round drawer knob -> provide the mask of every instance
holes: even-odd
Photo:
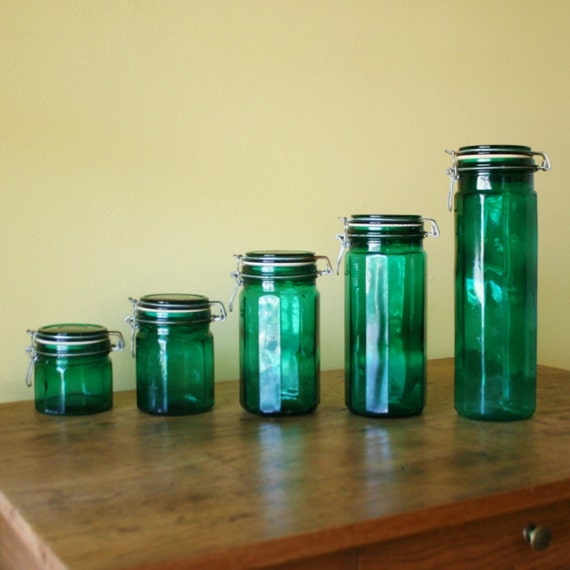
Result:
[[[547,548],[551,542],[552,536],[550,528],[546,526],[530,524],[523,530],[523,535],[525,539],[535,551],[541,551]]]

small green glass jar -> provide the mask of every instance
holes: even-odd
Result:
[[[530,147],[515,145],[462,146],[458,151],[448,151],[453,157],[453,166],[446,171],[451,180],[449,192],[449,210],[452,206],[454,183],[458,185],[455,201],[455,407],[459,415],[476,420],[505,421],[527,419],[535,412],[536,388],[537,300],[537,200],[534,188],[534,173],[538,170],[550,170],[550,162],[546,154],[532,151]],[[542,156],[542,165],[535,162],[535,155]]]
[[[26,379],[28,386],[32,386],[32,377],[34,378],[36,410],[46,414],[71,416],[96,413],[106,411],[112,407],[113,399],[112,364],[109,356],[110,352],[123,350],[124,342],[121,332],[108,330],[100,325],[71,323],[50,325],[28,332],[31,336],[31,344],[27,349],[31,359]],[[111,336],[116,336],[116,344],[112,344]]]
[[[243,408],[250,412],[263,415],[291,415],[309,413],[317,407],[319,402],[320,357],[319,340],[319,295],[316,285],[316,276],[333,273],[328,258],[305,251],[278,251],[253,251],[236,257],[239,269],[231,275],[236,279],[236,286],[230,306],[230,312],[239,287],[243,285],[240,295],[240,401]],[[317,261],[326,259],[326,270],[317,269]]]
[[[131,352],[136,361],[136,383],[138,408],[145,413],[161,415],[187,415],[205,412],[214,407],[214,341],[208,325],[213,321],[223,321],[227,317],[222,303],[209,300],[206,296],[191,294],[150,294],[137,299],[130,299],[135,313],[125,319],[132,326]],[[219,308],[218,314],[211,314],[213,305]]]
[[[426,364],[425,345],[425,288],[426,256],[422,246],[423,239],[427,236],[438,237],[439,231],[436,221],[416,215],[356,215],[344,219],[344,233],[336,237],[342,242],[337,267],[337,274],[344,255],[345,261],[345,403],[350,411],[359,415],[381,417],[398,417],[419,414],[425,405]],[[431,230],[426,232],[423,225],[427,221],[431,223]]]

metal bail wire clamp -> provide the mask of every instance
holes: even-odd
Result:
[[[118,352],[122,351],[125,346],[125,341],[120,331],[107,331],[108,336],[110,337],[114,335],[116,336],[117,340],[117,344],[112,344],[111,342],[111,351],[114,352]]]
[[[219,301],[209,301],[210,308],[216,306],[219,310],[219,314],[211,314],[211,322],[222,322],[226,320],[227,316],[223,303]]]
[[[450,184],[448,194],[448,211],[452,211],[453,202],[454,186],[459,177],[458,174],[457,159],[457,155],[456,151],[449,149],[445,149],[446,153],[452,156],[453,160],[452,166],[446,169],[445,173],[449,176],[450,180]]]
[[[318,276],[329,276],[333,274],[333,269],[330,261],[328,257],[323,255],[316,255],[314,256],[315,262],[315,267],[318,260],[323,260],[323,258],[326,262],[326,267],[323,269],[317,269],[317,272]]]
[[[339,275],[340,266],[343,258],[347,249],[350,249],[350,241],[346,238],[349,226],[348,219],[347,217],[341,217],[337,218],[343,222],[344,226],[344,233],[335,235],[340,242],[341,246],[337,259],[336,268],[336,275]]]
[[[230,276],[234,278],[235,282],[235,286],[233,291],[229,302],[228,307],[229,312],[233,312],[233,305],[237,295],[240,287],[244,284],[241,276],[243,265],[242,260],[244,255],[238,254],[234,254],[234,258],[236,259],[237,267],[236,271],[231,272]]]
[[[25,352],[29,355],[30,359],[27,370],[25,380],[27,386],[32,388],[32,377],[35,364],[38,359],[34,343],[36,332],[35,330],[28,330],[26,331],[31,337],[31,345],[25,348]]]
[[[124,322],[131,326],[131,336],[130,340],[131,344],[131,357],[136,358],[136,344],[135,337],[138,326],[135,315],[138,305],[138,300],[130,297],[128,299],[133,306],[133,315],[125,316]]]
[[[534,154],[534,155],[542,157],[543,161],[537,168],[538,170],[549,171],[551,168],[550,158],[546,152],[537,151],[532,153]]]
[[[429,222],[431,225],[431,230],[426,232],[424,232],[425,237],[432,237],[436,238],[440,236],[440,232],[439,227],[435,219],[431,218],[422,218],[423,223],[424,222]]]

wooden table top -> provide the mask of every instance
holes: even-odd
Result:
[[[301,552],[311,555],[425,531],[447,524],[458,524],[509,509],[539,505],[570,494],[570,372],[539,366],[537,412],[531,420],[509,423],[476,422],[458,417],[453,408],[452,359],[430,360],[428,371],[428,403],[422,416],[403,419],[377,419],[352,416],[343,405],[343,371],[323,372],[321,405],[312,415],[286,418],[263,418],[246,413],[238,404],[238,382],[217,383],[215,410],[197,416],[155,417],[137,411],[134,392],[116,392],[113,410],[101,414],[81,417],[51,417],[34,412],[32,401],[0,404],[0,511],[39,552],[47,566],[107,570],[119,568],[236,568],[287,561]]]

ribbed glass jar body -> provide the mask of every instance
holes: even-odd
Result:
[[[145,413],[163,415],[186,415],[206,412],[214,406],[215,397],[214,382],[214,341],[208,325],[213,320],[209,301],[205,296],[180,294],[146,295],[135,303],[135,315],[131,322],[135,326],[134,351],[136,367],[137,407]]]
[[[520,420],[531,417],[535,411],[536,389],[537,298],[537,200],[534,188],[534,173],[537,169],[530,147],[497,145],[480,147],[463,147],[458,151],[456,178],[459,185],[455,200],[456,255],[455,260],[455,408],[460,415],[472,419],[498,421]]]
[[[421,244],[425,236],[423,220],[420,216],[400,216],[360,215],[346,219],[344,241],[345,253],[345,402],[351,412],[364,416],[396,417],[420,414],[425,404],[426,365],[425,342],[426,255]]]
[[[316,285],[316,256],[310,252],[286,251],[249,252],[242,259],[241,281],[243,288],[240,293],[240,403],[249,412],[266,415],[304,414],[313,411],[319,404],[320,353],[319,346],[319,295]]]
[[[108,331],[99,325],[81,324],[60,324],[46,326],[32,332],[33,343],[31,347],[35,396],[35,410],[47,414],[72,416],[102,412],[111,408],[113,401],[113,388],[112,365],[109,355],[112,350],[121,349],[123,345],[122,338],[118,332],[120,346],[116,347],[111,344]]]

